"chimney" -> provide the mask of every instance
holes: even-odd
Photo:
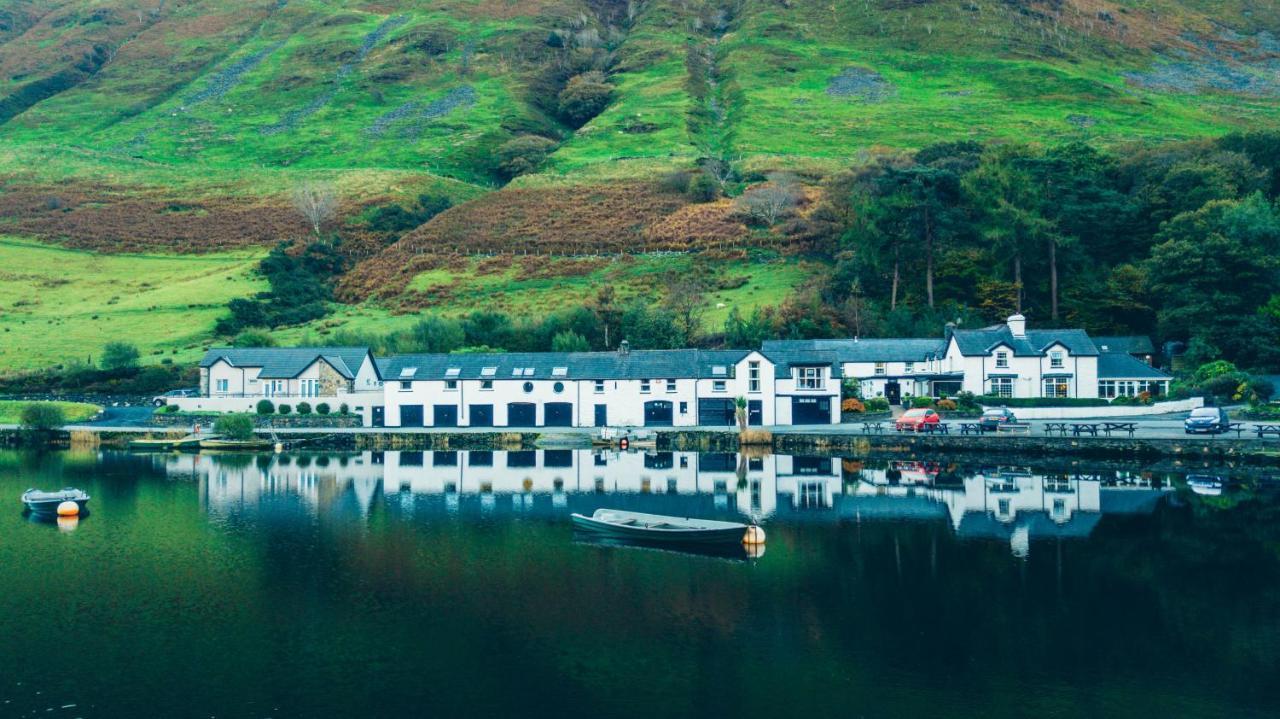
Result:
[[[624,339],[619,343],[618,350],[619,355],[625,356],[629,354],[630,350],[629,341]]]
[[[1026,334],[1026,320],[1024,316],[1020,314],[1011,315],[1007,320],[1007,325],[1011,333],[1014,338],[1025,338]]]

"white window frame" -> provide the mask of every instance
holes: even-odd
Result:
[[[399,380],[399,387],[398,391],[403,392],[407,392],[412,391],[412,380]]]
[[[666,379],[666,393],[676,393],[678,390],[677,380],[673,379]]]
[[[1099,397],[1105,399],[1112,399],[1117,396],[1116,391],[1117,393],[1116,381],[1112,380],[1100,380],[1098,384],[1099,390]]]
[[[225,394],[229,392],[229,379],[217,379],[215,382],[216,392],[221,394]]]
[[[445,391],[458,391],[458,380],[454,379],[446,379],[445,382]]]
[[[651,381],[647,379],[642,379],[644,380],[640,380],[640,394],[647,394],[651,393]]]
[[[798,367],[796,377],[796,387],[800,390],[822,390],[825,386],[825,376],[822,367]]]
[[[605,390],[605,381],[597,379],[594,382],[593,394],[603,394]]]
[[[748,367],[748,392],[753,393],[761,393],[760,364],[758,361],[750,361]]]
[[[1065,367],[1065,353],[1060,350],[1054,350],[1049,353],[1050,363],[1050,369],[1061,369]]]
[[[995,367],[1001,369],[1009,368],[1009,353],[1006,351],[997,351],[995,354]]]
[[[874,374],[878,376],[887,375],[887,367],[885,362],[876,362],[874,369]]]
[[[1070,396],[1070,380],[1058,377],[1044,377],[1042,383],[1042,397],[1049,398],[1065,398]]]
[[[1007,377],[990,378],[990,391],[992,396],[1010,398],[1014,397],[1014,378]]]
[[[712,392],[722,392],[726,391],[727,384],[725,380],[714,380],[712,384]]]
[[[485,379],[480,381],[480,390],[485,391],[492,391],[494,388],[494,384],[492,379]]]

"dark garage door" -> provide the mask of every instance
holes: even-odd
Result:
[[[421,405],[402,405],[400,408],[400,426],[405,427],[419,427],[424,426],[424,407]]]
[[[673,426],[673,405],[671,401],[656,400],[644,403],[644,412],[645,426]]]
[[[547,403],[544,408],[544,425],[555,427],[567,427],[573,425],[573,411],[571,403]]]
[[[471,405],[469,408],[469,425],[479,427],[492,427],[494,423],[493,414],[493,405],[487,404],[485,405]]]
[[[457,406],[450,405],[446,406],[440,405],[433,407],[433,425],[439,427],[454,427],[458,426],[458,410]]]
[[[792,424],[798,425],[827,424],[831,423],[831,400],[827,397],[792,397]]]
[[[698,405],[698,424],[702,426],[731,426],[736,423],[735,408],[733,399],[700,399]]]
[[[536,405],[529,403],[510,403],[508,406],[508,419],[507,426],[516,427],[531,427],[536,426]]]

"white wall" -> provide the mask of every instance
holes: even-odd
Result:
[[[1016,407],[1011,409],[1019,420],[1038,419],[1048,420],[1129,417],[1186,412],[1205,405],[1202,397],[1192,399],[1154,403],[1146,406],[1141,405],[1094,407],[1060,407],[1026,408]]]

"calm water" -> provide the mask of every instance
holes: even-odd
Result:
[[[1267,477],[1219,470],[1224,486],[1128,467],[1043,468],[696,454],[537,453],[387,453],[190,456],[99,453],[0,454],[0,648],[0,717],[235,717],[590,716],[1145,717],[1276,716],[1280,711],[1280,494]],[[719,557],[593,544],[575,536],[567,515],[605,506],[687,515],[757,518],[769,533],[764,555]],[[17,497],[24,488],[78,486],[92,493],[92,514],[69,526],[34,523],[21,515]]]

